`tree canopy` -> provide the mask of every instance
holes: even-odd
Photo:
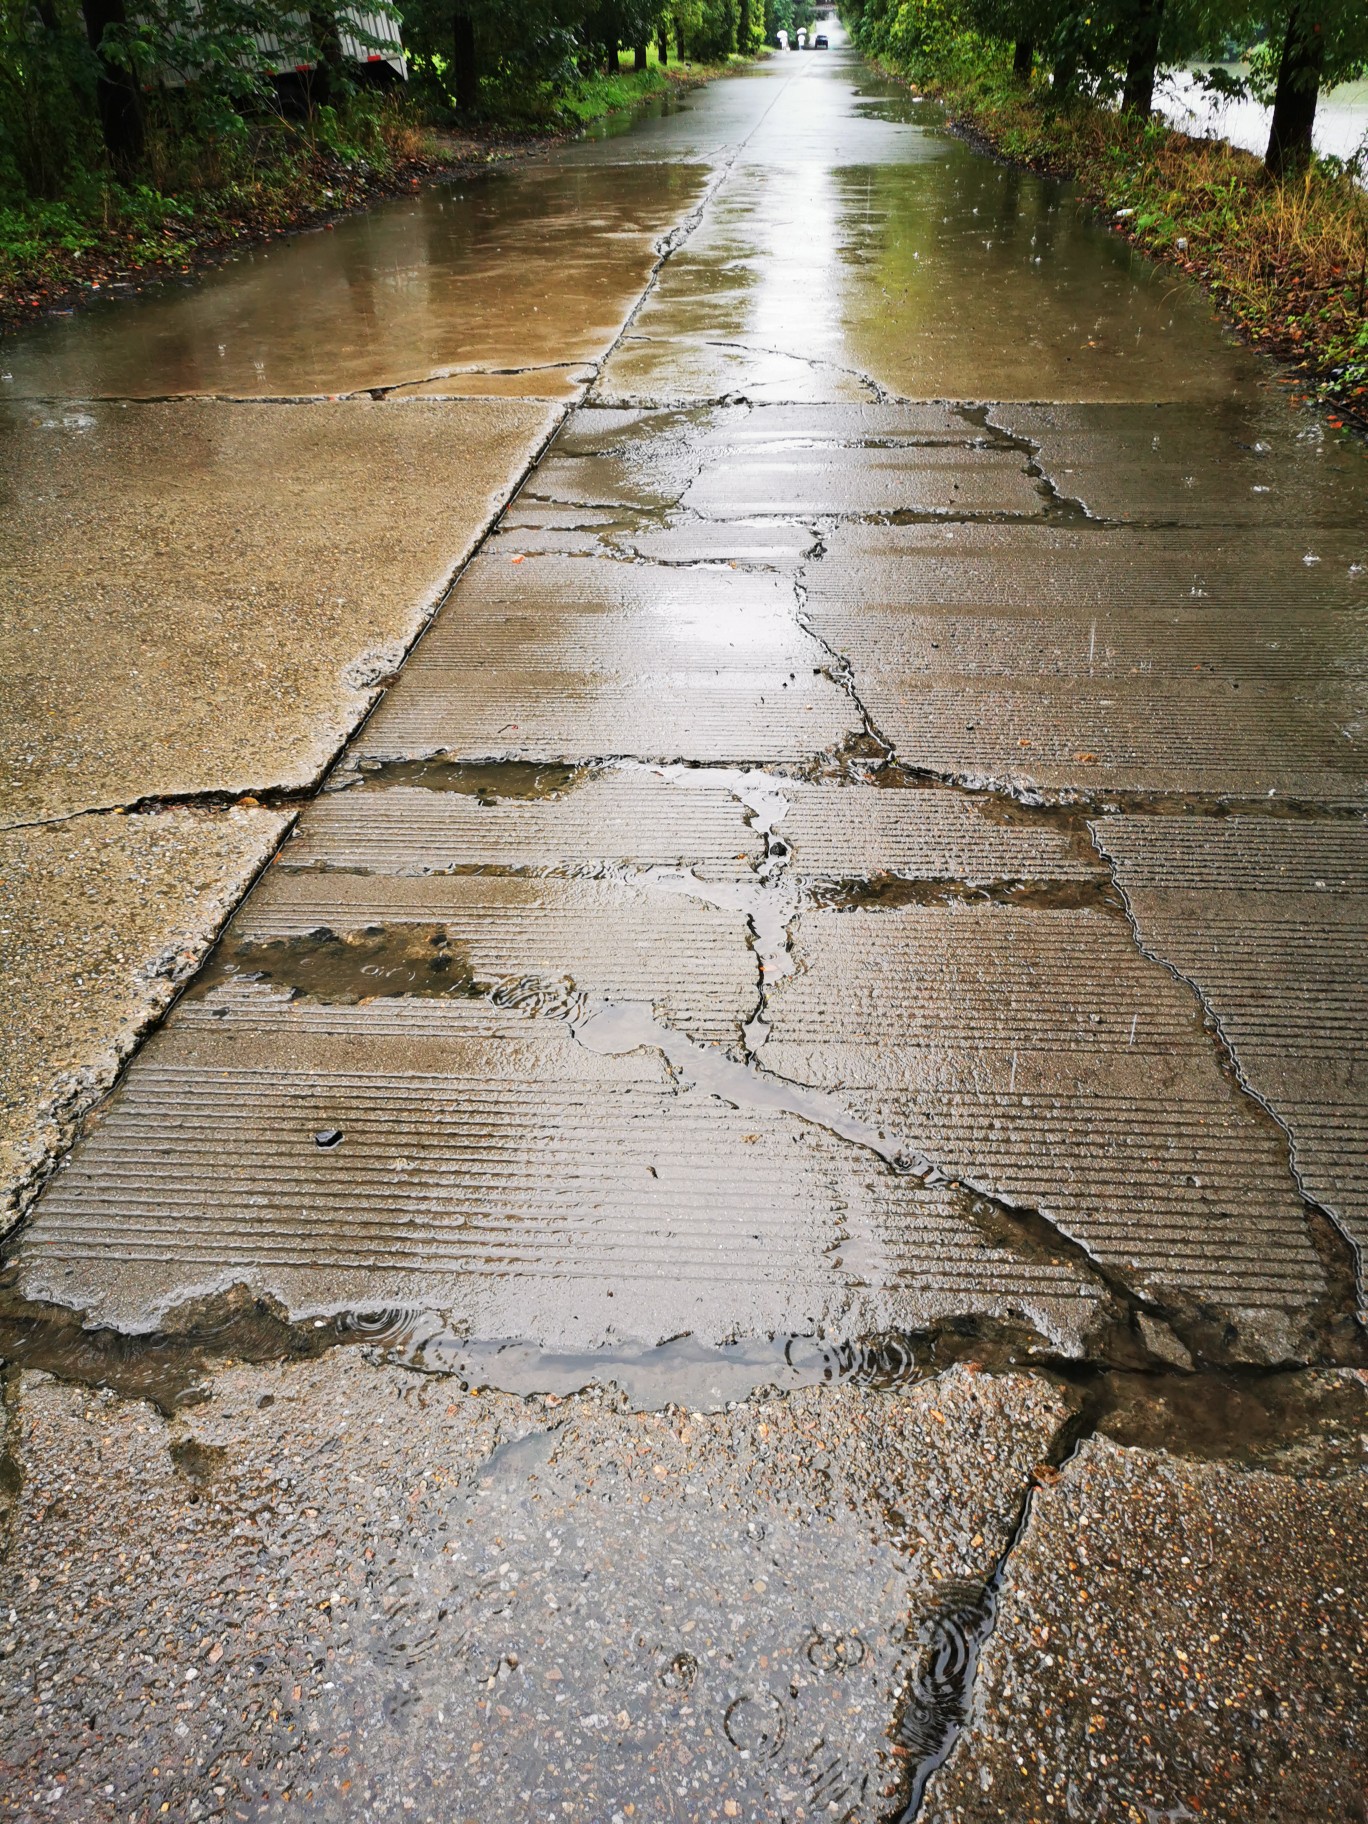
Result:
[[[146,173],[149,139],[222,145],[264,112],[325,106],[360,83],[387,79],[403,52],[429,113],[448,107],[473,115],[511,94],[551,100],[592,69],[616,65],[620,50],[634,51],[639,66],[653,44],[659,58],[715,59],[753,51],[766,38],[812,20],[812,0],[401,0],[127,0],[0,0],[0,185],[19,195],[56,196],[73,175],[103,164],[129,180]]]
[[[1241,87],[1274,104],[1266,163],[1276,178],[1302,168],[1310,158],[1317,99],[1324,88],[1361,74],[1368,66],[1368,4],[1363,0],[1054,0],[848,0],[843,13],[863,49],[912,66],[932,64],[964,35],[1012,45],[1014,71],[1025,82],[1039,66],[1060,104],[1079,94],[1117,102],[1129,111],[1147,115],[1152,106],[1156,72],[1164,66],[1199,58],[1220,59],[1252,47],[1250,75],[1238,79],[1217,73],[1212,82]]]

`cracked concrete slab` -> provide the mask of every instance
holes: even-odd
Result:
[[[678,507],[704,524],[710,519],[829,516],[844,513],[1039,514],[1046,506],[1042,492],[1026,475],[1026,457],[1018,450],[985,447],[982,428],[952,408],[939,405],[775,405],[753,404],[675,411],[621,410],[591,406],[577,413],[526,490],[533,500],[591,509],[613,507],[640,514]]]
[[[1360,801],[1364,798],[1362,619],[1368,608],[1368,575],[1361,531],[1347,529],[1321,537],[1311,565],[1302,531],[1108,530],[1055,525],[838,526],[827,537],[824,557],[804,570],[804,623],[849,662],[870,719],[905,764],[962,780],[1026,791],[1182,793]]]
[[[714,517],[747,517],[784,512],[800,515],[877,514],[899,511],[960,516],[983,514],[1038,515],[1046,505],[1017,453],[934,445],[898,448],[830,446],[744,450],[709,468],[685,491],[681,506]],[[820,414],[814,411],[808,438],[821,439]]]
[[[1255,1360],[1299,1359],[1311,1345],[1304,1329],[1326,1287],[1280,1129],[1223,1076],[1195,995],[1137,950],[1124,918],[1091,910],[1043,910],[973,903],[896,909],[803,911],[796,927],[797,970],[768,996],[766,1065],[789,1079],[835,1090],[861,1116],[903,1136],[948,1172],[1015,1205],[1039,1212],[1162,1307],[1219,1313],[1235,1356]]]
[[[1011,1535],[1026,1483],[1069,1413],[1065,1400],[1031,1379],[952,1373],[926,1385],[882,1392],[853,1384],[740,1402],[727,1411],[623,1412],[610,1392],[528,1402],[369,1365],[348,1349],[309,1365],[222,1368],[210,1400],[164,1420],[151,1407],[25,1375],[16,1387],[13,1429],[21,1484],[4,1587],[3,1816],[32,1817],[60,1771],[62,1801],[93,1820],[196,1808],[386,1820],[600,1818],[630,1805],[636,1814],[776,1820],[838,1808],[853,1824],[886,1816],[904,1771],[888,1732],[921,1641],[985,1579]]]
[[[320,799],[280,857],[281,867],[398,875],[521,869],[540,872],[600,869],[609,866],[690,869],[705,878],[738,878],[752,873],[764,854],[763,840],[748,821],[744,804],[722,784],[691,786],[642,767],[572,774],[535,799],[499,795],[501,768],[480,769],[471,780],[459,766],[446,775],[433,769],[430,786],[380,785],[385,773],[362,774],[364,789],[333,792]],[[439,789],[449,779],[455,789]]]
[[[591,171],[538,166],[463,178],[372,208],[281,244],[247,250],[188,289],[175,288],[43,324],[6,344],[13,394],[43,398],[138,397],[201,394],[243,397],[324,396],[445,379],[455,370],[520,369],[519,396],[537,391],[563,362],[594,363],[606,352],[652,271],[657,241],[694,206],[706,182],[703,170],[662,162]]]
[[[995,1627],[979,1661],[971,1719],[944,1771],[933,1776],[922,1816],[936,1824],[1041,1824],[1055,1818],[1282,1820],[1297,1824],[1362,1819],[1368,1772],[1361,1727],[1368,1630],[1368,1528],[1361,1440],[1350,1435],[1339,1475],[1274,1473],[1088,1441],[1057,1477],[1034,1491],[1025,1533],[1008,1560]]]
[[[589,365],[559,365],[508,372],[463,369],[429,380],[387,388],[384,396],[391,399],[427,398],[444,399],[493,398],[541,399],[559,402],[575,400],[594,378],[594,368]]]
[[[987,422],[1033,444],[1042,471],[1062,496],[1079,500],[1090,515],[1107,520],[1202,525],[1288,526],[1307,536],[1304,549],[1315,557],[1315,534],[1338,527],[1362,532],[1368,508],[1368,481],[1359,447],[1321,422],[1296,420],[1266,384],[1235,391],[1218,402],[1099,405],[1015,405],[990,408]]]
[[[500,548],[474,562],[356,745],[360,758],[381,761],[436,754],[469,759],[517,758],[578,763],[607,756],[722,762],[806,759],[840,743],[858,728],[859,717],[845,691],[825,674],[826,650],[799,625],[792,586],[783,578],[717,566],[691,568],[572,557],[507,555]]]
[[[734,1107],[679,1081],[648,1051],[605,1060],[577,1043],[564,1023],[468,1002],[395,999],[347,1007],[248,985],[183,1005],[141,1056],[99,1126],[49,1187],[16,1255],[23,1296],[83,1311],[87,1320],[145,1332],[183,1308],[238,1286],[299,1316],[400,1308],[440,1312],[457,1335],[481,1341],[523,1339],[536,1350],[589,1350],[689,1335],[713,1347],[737,1337],[925,1331],[975,1313],[1034,1334],[1042,1351],[1080,1356],[1097,1318],[1098,1289],[1065,1262],[1015,1258],[989,1240],[950,1193],[903,1179],[811,1122]]]
[[[521,401],[290,406],[185,402],[167,405],[9,405],[0,412],[0,485],[23,509],[6,515],[0,539],[0,583],[11,606],[0,652],[6,731],[0,815],[14,823],[159,797],[308,787],[338,751],[554,423],[554,407]]]
[[[415,926],[443,930],[479,984],[532,978],[572,984],[573,991],[593,998],[654,1004],[670,1022],[703,1039],[737,1042],[755,995],[755,970],[740,913],[716,908],[689,897],[619,882],[462,875],[324,874],[274,868],[238,913],[230,934],[237,942],[259,945],[281,939],[303,939],[324,928],[340,933]]]
[[[868,882],[890,875],[921,881],[948,881],[971,887],[1010,883],[1105,882],[1109,873],[1085,834],[1040,824],[1024,806],[1015,810],[989,800],[937,789],[884,789],[869,785],[811,785],[786,780],[781,789],[790,804],[777,830],[797,875],[816,880]]]
[[[205,815],[181,809],[140,816],[85,816],[44,827],[0,833],[0,997],[6,1009],[0,1040],[4,1092],[0,1110],[0,1234],[12,1224],[44,1169],[69,1145],[80,1116],[111,1086],[118,1069],[201,960],[234,903],[270,854],[289,819],[265,810],[234,809]]]
[[[858,730],[858,720],[843,694],[810,665],[806,671],[657,671],[645,677],[575,669],[498,673],[453,670],[417,698],[415,691],[396,692],[368,727],[360,753],[377,760],[440,754],[478,759],[502,757],[578,764],[605,757],[636,757],[647,761],[740,764],[764,761],[805,762],[837,746]],[[488,693],[482,702],[475,694],[481,686]]]
[[[1362,1251],[1368,1247],[1368,1096],[1362,1081],[1368,1050],[1368,829],[1360,819],[1292,823],[1236,817],[1218,823],[1183,817],[1120,818],[1094,824],[1097,845],[1111,858],[1144,948],[1191,982],[1219,1024],[1244,1080],[1288,1128],[1297,1175],[1307,1194],[1330,1212],[1359,1250],[1360,1301],[1368,1303],[1362,1276]]]
[[[144,1329],[177,1307],[239,1283],[301,1311],[435,1304],[478,1337],[527,1336],[543,1347],[585,1347],[617,1334],[654,1341],[686,1332],[715,1338],[836,1328],[923,1331],[970,1313],[1025,1329],[1066,1356],[1086,1351],[1100,1288],[1066,1261],[1008,1253],[950,1194],[908,1181],[812,1121],[735,1106],[731,1082],[716,1084],[685,1056],[666,1075],[649,1049],[607,1068],[566,1023],[580,1003],[647,1004],[678,1033],[736,1048],[760,1001],[756,870],[767,852],[748,804],[778,784],[761,776],[631,772],[605,774],[530,803],[406,787],[325,794],[233,922],[209,974],[140,1056],[100,1125],[49,1189],[17,1257],[25,1294],[85,1310],[89,1319]],[[544,862],[575,828],[581,831],[571,863],[616,866],[619,879],[531,879],[490,871],[526,863],[530,812]],[[414,873],[454,831],[471,874]],[[621,820],[631,812],[654,833],[626,844]],[[498,1012],[475,993],[492,989],[518,1011]]]
[[[595,393],[605,401],[687,402],[733,394],[764,402],[853,402],[863,398],[1127,401],[1182,397],[1216,401],[1259,375],[1256,358],[1213,332],[1206,301],[1082,216],[1057,184],[993,166],[945,134],[937,109],[892,125],[903,154],[896,162],[842,166],[825,157],[807,166],[802,185],[784,168],[745,167],[744,177],[720,191],[702,226],[671,264],[605,368]],[[776,100],[775,115],[796,118],[810,84],[796,82]],[[889,83],[886,100],[905,108],[905,93]]]

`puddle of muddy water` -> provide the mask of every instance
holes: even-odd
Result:
[[[163,1329],[140,1334],[83,1325],[79,1313],[20,1296],[13,1267],[0,1280],[0,1367],[11,1365],[148,1401],[167,1414],[211,1397],[215,1372],[222,1364],[306,1361],[339,1347],[361,1349],[369,1359],[451,1383],[466,1393],[493,1392],[557,1403],[594,1388],[609,1395],[622,1411],[719,1411],[747,1401],[825,1385],[893,1391],[939,1375],[959,1363],[990,1376],[1032,1367],[1067,1391],[1077,1410],[1065,1445],[1096,1431],[1123,1446],[1194,1460],[1321,1476],[1362,1470],[1368,1455],[1368,1369],[1180,1370],[1034,1360],[1012,1328],[981,1319],[947,1323],[929,1333],[886,1332],[848,1338],[817,1334],[748,1337],[711,1347],[689,1333],[656,1345],[626,1341],[583,1352],[555,1351],[527,1339],[474,1340],[439,1311],[410,1307],[291,1318],[273,1304],[238,1289],[178,1308]],[[919,1760],[934,1756],[952,1693],[934,1680],[906,1712],[907,1746]]]
[[[706,174],[697,168],[668,162],[568,171],[545,166],[466,177],[350,216],[329,229],[247,251],[186,288],[168,288],[37,325],[6,344],[7,395],[147,397],[191,393],[268,397],[323,396],[415,382],[454,368],[517,370],[529,396],[567,367],[600,357],[651,271],[654,241],[698,198]]]
[[[921,907],[966,904],[996,904],[1037,911],[1094,910],[1125,916],[1125,907],[1120,893],[1103,881],[1026,879],[975,882],[916,879],[888,873],[854,880],[817,880],[810,889],[811,902],[815,907],[842,910],[894,910],[911,906]]]
[[[344,1004],[393,997],[443,998],[480,996],[485,989],[475,981],[467,947],[451,939],[443,926],[392,924],[339,933],[324,927],[303,935],[261,939],[228,936],[216,948],[187,992],[188,999],[205,999],[227,983],[250,980],[262,981],[317,1000]]]
[[[369,1314],[347,1314],[335,1321],[339,1338],[371,1348],[383,1360],[454,1379],[464,1391],[483,1388],[524,1397],[565,1398],[593,1387],[616,1392],[625,1410],[659,1410],[669,1406],[714,1411],[764,1393],[837,1383],[886,1390],[907,1386],[938,1371],[929,1347],[916,1339],[889,1333],[846,1342],[811,1336],[749,1338],[711,1348],[688,1334],[659,1345],[623,1345],[587,1353],[560,1353],[515,1340],[473,1342],[448,1329],[439,1314],[405,1309]]]
[[[1251,1467],[1281,1465],[1325,1474],[1336,1469],[1362,1469],[1368,1461],[1368,1375],[1365,1371],[1236,1373],[1214,1370],[1195,1377],[1156,1377],[1117,1373],[1099,1376],[1090,1391],[1093,1424],[1119,1444],[1197,1459],[1226,1461]]]
[[[533,761],[467,762],[439,756],[421,760],[361,761],[359,785],[363,789],[385,789],[402,786],[469,795],[490,805],[505,799],[532,800],[560,798],[588,776],[588,769]]]

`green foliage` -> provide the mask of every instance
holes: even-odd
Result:
[[[95,92],[98,67],[88,48],[75,0],[38,11],[29,0],[0,0],[0,184],[8,196],[56,197],[70,177],[100,156],[100,135],[95,119]]]
[[[924,81],[963,58],[965,36],[996,45],[1030,39],[1046,69],[1092,100],[1116,92],[1146,0],[848,0],[842,13],[858,44],[871,55],[904,68]],[[1233,47],[1251,49],[1252,92],[1271,98],[1290,15],[1302,5],[1322,49],[1321,83],[1329,85],[1350,79],[1368,69],[1368,7],[1363,0],[1315,0],[1313,13],[1301,0],[1166,0],[1162,8],[1161,65]]]
[[[453,0],[410,0],[401,27],[414,80],[390,89],[370,85],[341,52],[382,46],[338,0],[303,7],[282,0],[0,0],[0,321],[23,313],[53,291],[102,286],[134,267],[180,268],[202,252],[360,202],[406,162],[437,156],[427,125],[453,110]],[[688,57],[724,61],[734,52],[741,0],[636,0],[616,6],[573,0],[467,0],[475,30],[478,112],[500,138],[510,130],[548,130],[590,121],[633,104],[681,79],[656,53],[664,34],[672,67],[682,41]],[[117,87],[136,130],[122,158],[106,147],[103,103]],[[619,52],[649,46],[645,69],[621,68]],[[761,0],[751,0],[751,38],[762,30]]]
[[[357,68],[347,57],[388,46],[360,25],[361,10],[400,19],[385,0],[265,0],[0,0],[0,180],[9,199],[56,198],[94,169],[129,181],[146,176],[158,185],[193,183],[197,163],[211,167],[207,181],[218,183],[248,163],[263,120],[301,107],[324,139],[356,129],[336,126],[343,113],[367,119]],[[585,95],[581,86],[596,68],[616,79],[619,48],[638,49],[661,39],[695,59],[720,60],[736,52],[739,29],[758,44],[764,26],[762,0],[448,0],[405,0],[401,26],[419,103],[439,115],[453,109],[458,16],[467,21],[476,67],[463,92],[476,113],[495,120],[530,124],[595,112],[608,98]],[[780,0],[789,10],[810,10],[812,0]]]
[[[816,7],[812,0],[767,0],[764,11],[763,33],[765,41],[772,45],[777,44],[779,30],[785,31],[792,45],[799,29],[812,29],[816,18]]]

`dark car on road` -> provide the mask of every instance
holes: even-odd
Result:
[[[827,35],[819,33],[815,37],[813,41],[813,49],[825,49],[829,48],[829,43]]]

